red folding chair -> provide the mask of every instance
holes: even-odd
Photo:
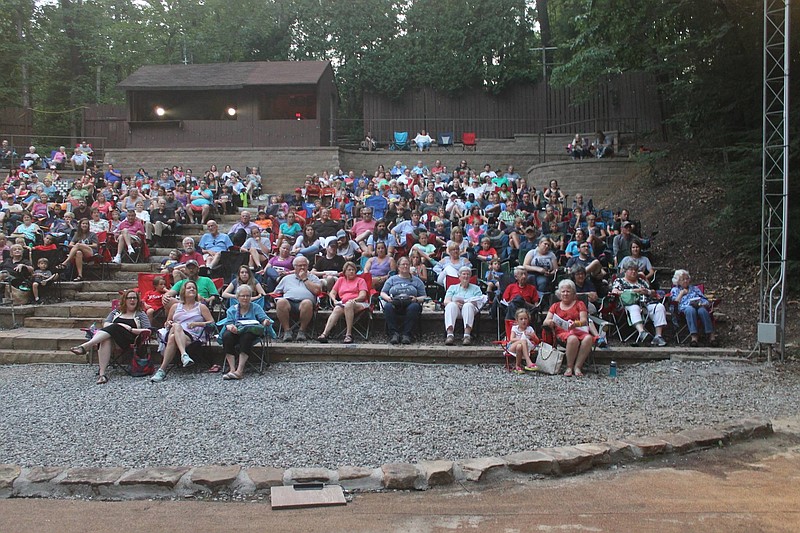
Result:
[[[476,132],[465,132],[462,136],[462,145],[463,145],[462,149],[465,150],[469,147],[474,151],[476,151]]]

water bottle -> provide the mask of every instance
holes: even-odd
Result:
[[[612,378],[617,378],[617,365],[616,361],[611,361],[610,364],[609,377]]]

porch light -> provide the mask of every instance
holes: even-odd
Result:
[[[163,107],[159,106],[158,106],[156,107],[155,108],[155,114],[159,117],[163,117],[166,113],[165,109]]]
[[[227,114],[232,117],[236,115],[237,111],[234,107],[229,107],[227,110]]]

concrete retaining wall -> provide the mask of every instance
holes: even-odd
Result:
[[[627,186],[632,176],[640,170],[640,165],[632,160],[621,158],[594,159],[555,161],[535,165],[528,168],[526,174],[528,183],[536,186],[539,190],[552,179],[558,180],[559,186],[571,196],[578,192],[583,193],[586,199],[593,199],[595,207],[613,207],[617,205],[616,192]]]

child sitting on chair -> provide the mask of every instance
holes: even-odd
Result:
[[[160,315],[162,319],[165,317],[164,310],[163,297],[167,290],[165,277],[160,276],[153,277],[153,289],[145,293],[141,300],[147,316],[150,321],[151,325],[156,323],[155,321],[156,315]]]
[[[49,260],[44,257],[37,260],[37,267],[33,274],[32,291],[35,306],[42,303],[39,293],[40,287],[45,287],[49,282],[53,281],[57,278],[58,274],[54,274],[48,269],[49,265]]]
[[[539,369],[531,359],[531,352],[541,343],[530,324],[530,315],[526,309],[520,309],[515,313],[516,323],[511,329],[511,333],[507,350],[516,355],[516,364],[514,372],[518,374],[522,374],[526,371],[532,372]]]
[[[163,260],[161,264],[161,273],[165,274],[171,272],[174,266],[178,264],[181,256],[181,251],[176,249],[170,251],[168,257]]]

